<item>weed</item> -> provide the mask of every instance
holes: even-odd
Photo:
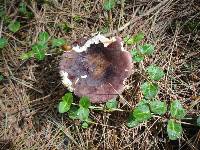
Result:
[[[6,47],[7,43],[8,45],[8,40],[4,38],[0,38],[0,49],[1,49],[5,47]]]
[[[36,57],[35,58],[40,61],[45,59],[45,55],[47,51],[48,47],[48,42],[50,38],[50,35],[46,32],[40,32],[38,36],[37,44],[36,42],[34,45],[33,44],[30,51],[26,52],[21,54],[20,59],[22,60],[26,60],[32,57]],[[51,40],[51,44],[52,48],[57,47],[63,46],[66,42],[64,39],[60,38],[54,38]]]
[[[141,85],[141,91],[145,99],[139,102],[130,115],[127,126],[130,127],[134,127],[141,123],[142,122],[149,120],[154,114],[157,115],[163,116],[167,111],[167,105],[165,101],[155,100],[155,98],[157,95],[159,91],[159,87],[157,83],[155,82],[160,80],[164,77],[164,73],[162,69],[156,65],[152,64],[153,65],[148,66],[146,70],[144,71],[147,73],[149,80],[145,82]],[[173,100],[171,103],[169,112],[171,116],[168,122],[167,128],[168,138],[172,140],[176,140],[181,137],[182,132],[182,128],[180,123],[179,123],[181,119],[183,119],[186,114],[186,113],[180,102],[177,100]],[[125,38],[126,42],[128,42],[127,44],[131,45],[132,44],[137,44],[138,49],[133,49],[132,52],[133,59],[137,62],[139,62],[143,61],[146,56],[151,55],[153,54],[154,50],[154,46],[150,44],[138,45],[138,44],[144,37],[142,33],[139,33],[139,34],[130,38],[129,39]]]
[[[18,31],[20,28],[20,22],[18,21],[11,21],[9,25],[8,24],[8,29],[12,32],[14,33]]]
[[[103,4],[104,11],[105,10],[107,10],[108,11],[114,8],[116,4],[116,0],[105,0]]]

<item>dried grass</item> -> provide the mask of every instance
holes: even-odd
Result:
[[[188,118],[195,117],[199,114],[200,73],[199,69],[200,63],[200,44],[199,29],[195,31],[189,31],[187,25],[190,20],[200,21],[200,5],[198,0],[170,0],[160,1],[156,0],[152,1],[146,0],[123,0],[121,5],[117,5],[113,12],[106,12],[102,10],[102,1],[76,0],[64,0],[60,2],[50,1],[51,5],[39,5],[38,3],[32,2],[29,7],[35,16],[33,20],[28,21],[24,20],[24,24],[19,33],[12,35],[6,30],[6,26],[2,26],[1,34],[9,39],[9,45],[1,52],[0,61],[0,72],[2,72],[6,79],[0,86],[0,149],[65,149],[174,149],[198,149],[200,134],[199,130],[194,126],[192,122],[188,124],[188,120],[183,121],[184,131],[183,137],[178,141],[173,142],[169,141],[166,132],[166,121],[156,117],[149,122],[132,129],[128,129],[125,124],[128,112],[118,112],[108,113],[92,111],[91,118],[97,123],[86,129],[82,129],[79,125],[79,121],[73,121],[68,119],[66,115],[61,115],[57,113],[56,105],[61,96],[67,91],[61,84],[57,68],[60,54],[52,53],[42,62],[38,62],[34,60],[30,60],[22,62],[18,59],[21,53],[30,49],[32,43],[36,41],[37,36],[40,31],[48,31],[51,36],[62,37],[69,41],[73,41],[84,36],[90,36],[101,28],[109,27],[108,37],[114,34],[122,37],[142,31],[146,34],[145,42],[153,43],[156,47],[156,53],[150,58],[146,59],[142,65],[134,64],[134,73],[128,83],[130,87],[119,99],[120,103],[120,108],[129,111],[137,104],[141,97],[139,87],[144,78],[141,75],[141,67],[147,66],[153,63],[163,68],[166,73],[165,77],[159,84],[161,87],[161,93],[157,97],[168,102],[173,99],[179,99],[187,110]],[[57,28],[58,22],[68,22],[73,29],[70,33],[65,33]],[[7,2],[0,2],[9,10],[11,14],[15,13],[17,2],[13,1]],[[78,23],[72,18],[77,15],[81,16],[81,22]]]

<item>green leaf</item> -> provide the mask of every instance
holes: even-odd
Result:
[[[106,102],[106,106],[109,110],[116,109],[118,104],[119,103],[115,100],[117,99],[112,99]]]
[[[54,39],[56,38],[52,39],[52,47],[58,47],[63,46],[66,42],[64,39],[60,38]]]
[[[128,120],[126,124],[128,126],[126,127],[133,128],[139,125],[141,123],[137,121],[136,120],[132,114],[128,117]]]
[[[69,109],[69,108],[66,102],[65,101],[61,101],[58,106],[58,109],[59,113],[64,113],[68,111]]]
[[[107,10],[108,11],[114,8],[116,4],[116,0],[104,0],[103,6],[104,10]]]
[[[74,106],[71,106],[68,112],[68,114],[69,118],[75,120],[73,119],[78,119],[78,107]]]
[[[36,44],[32,46],[32,50],[34,53],[35,58],[38,60],[44,60],[45,56],[45,49],[48,47],[45,45],[40,44]]]
[[[197,121],[197,126],[199,126],[200,128],[200,116],[198,116]]]
[[[167,106],[165,102],[160,102],[162,101],[154,100],[156,101],[151,101],[150,103],[150,107],[151,111],[155,114],[161,115],[165,114],[167,110]]]
[[[2,74],[0,74],[0,80],[1,82],[4,78]]]
[[[27,12],[26,4],[24,2],[20,2],[18,11],[23,14],[26,14]]]
[[[154,65],[150,65],[147,69],[147,73],[148,73],[151,79],[156,81],[161,79],[164,75],[164,73],[162,69]]]
[[[149,108],[148,105],[144,104],[138,104],[134,110],[133,111],[133,116],[135,119],[135,121],[140,122],[146,121],[147,120],[151,118],[152,116]]]
[[[78,110],[77,115],[78,113],[78,118],[82,121],[87,121],[89,117],[89,109],[88,108],[80,107]]]
[[[180,101],[176,100],[175,100],[171,102],[170,108],[170,112],[172,117],[178,119],[183,119],[184,118],[186,114],[185,110],[181,104]]]
[[[81,126],[81,127],[85,129],[89,127],[89,124],[87,122],[83,122]]]
[[[6,47],[7,43],[8,45],[8,40],[4,38],[0,38],[0,48],[2,48]]]
[[[140,41],[144,39],[144,33],[140,32],[136,35],[131,37],[127,36],[124,38],[125,43],[128,45],[133,45],[140,42]]]
[[[20,59],[22,60],[26,60],[34,56],[34,52],[32,51],[27,51],[29,52],[25,52],[21,54]]]
[[[89,108],[91,105],[91,101],[90,103],[89,97],[85,96],[81,98],[79,104],[80,107]]]
[[[137,50],[136,49],[132,49],[131,51],[132,59],[136,62],[140,62],[144,60],[144,56]]]
[[[59,108],[59,113],[63,113],[67,112],[70,108],[73,101],[73,97],[72,93],[67,93],[62,97],[62,101],[59,103],[58,110]]]
[[[141,46],[138,46],[139,49],[141,53],[145,55],[149,55],[153,53],[154,51],[154,46],[150,44],[145,44]]]
[[[46,32],[40,32],[38,38],[38,39],[41,44],[45,44],[48,40],[49,38],[49,34]]]
[[[176,123],[175,120],[171,119],[168,121],[167,128],[167,130],[168,136],[170,140],[176,140],[181,137],[182,133],[182,127],[180,123]]]
[[[12,32],[14,33],[18,31],[20,28],[20,22],[16,21],[11,21],[9,25],[8,24],[8,29]]]
[[[159,88],[157,84],[148,82],[146,82],[141,85],[141,89],[143,94],[146,99],[153,99],[157,94],[159,90]]]
[[[66,93],[62,98],[62,101],[64,101],[71,105],[73,101],[73,97],[72,93],[68,92],[70,93]]]

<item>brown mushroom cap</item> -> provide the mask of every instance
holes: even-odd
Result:
[[[64,53],[60,62],[60,72],[63,79],[63,84],[67,86],[69,90],[74,92],[74,94],[80,97],[85,96],[89,96],[92,103],[100,103],[105,102],[116,97],[123,92],[124,88],[123,82],[126,78],[130,76],[132,68],[132,58],[129,52],[124,50],[122,46],[122,42],[121,38],[117,37],[111,40],[108,39],[98,34],[98,38],[94,37],[92,42],[88,40],[88,41],[85,40],[78,43],[76,41],[76,47],[73,47],[71,51],[68,51]],[[103,37],[105,40],[99,40],[99,37]],[[95,41],[97,38],[98,42]],[[110,43],[105,43],[106,41]]]

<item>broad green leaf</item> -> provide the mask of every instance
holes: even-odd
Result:
[[[127,36],[124,38],[125,43],[129,45],[133,45],[140,42],[140,41],[144,39],[144,33],[140,32],[139,33],[131,37]]]
[[[26,60],[34,56],[34,52],[32,51],[27,51],[29,52],[25,52],[21,54],[20,59],[22,60]]]
[[[170,112],[172,117],[178,119],[183,119],[184,118],[186,114],[185,110],[181,104],[180,101],[176,100],[175,100],[171,102],[170,108]]]
[[[64,39],[60,38],[54,39],[56,38],[52,39],[52,47],[58,47],[63,46],[66,42]]]
[[[150,103],[150,107],[151,111],[155,114],[161,115],[165,114],[167,110],[167,106],[165,102],[162,102],[158,100],[154,100],[156,101],[151,101]]]
[[[83,128],[88,128],[89,126],[90,125],[86,122],[83,122],[81,126]]]
[[[58,106],[58,109],[59,113],[63,113],[67,112],[70,108],[68,104],[67,106],[67,103],[65,101],[61,101]]]
[[[116,4],[116,0],[104,0],[103,6],[104,10],[107,10],[108,11],[114,8]]]
[[[0,74],[0,80],[1,82],[4,78],[2,74]]]
[[[154,65],[150,65],[147,69],[147,73],[148,73],[151,79],[156,81],[161,79],[164,75],[164,73],[162,69],[161,68]]]
[[[68,114],[69,118],[75,120],[73,119],[78,119],[78,107],[74,106],[71,106],[68,112]]]
[[[62,98],[62,101],[64,101],[71,105],[73,101],[73,97],[72,93],[68,92],[70,93],[66,93]]]
[[[132,57],[133,61],[138,62],[140,62],[144,60],[144,56],[137,50],[136,49],[132,49],[131,52]]]
[[[90,103],[89,97],[85,96],[83,97],[81,97],[79,104],[80,107],[89,108],[91,105],[91,101]]]
[[[138,46],[139,49],[141,53],[145,55],[149,55],[153,53],[154,51],[154,46],[150,44],[145,44],[141,46]]]
[[[135,119],[135,121],[140,122],[146,121],[147,120],[151,118],[152,116],[148,105],[144,104],[141,104],[137,106],[136,107],[133,111],[133,116]]]
[[[200,116],[198,116],[197,121],[197,126],[199,126],[200,128]]]
[[[14,33],[18,31],[20,28],[20,22],[18,21],[11,21],[9,25],[8,24],[8,29],[12,32]]]
[[[80,107],[78,110],[77,115],[78,113],[78,118],[82,121],[87,121],[89,117],[89,109],[88,108]]]
[[[144,105],[148,105],[150,101],[145,99],[141,99],[137,105],[135,106]]]
[[[133,115],[132,114],[128,117],[127,124],[126,122],[127,127],[132,128],[133,128],[139,125],[141,123],[137,121],[136,121]]]
[[[32,46],[32,50],[34,53],[35,58],[38,60],[44,60],[45,56],[45,49],[48,47],[45,45],[40,44],[36,44]]]
[[[159,90],[159,88],[157,84],[148,82],[146,82],[141,85],[141,89],[143,94],[146,99],[153,99],[157,94]]]
[[[62,113],[67,112],[70,108],[73,101],[73,95],[71,93],[67,93],[62,97],[62,101],[59,103],[59,107],[57,108],[59,108],[59,112]]]
[[[38,39],[41,44],[45,44],[48,40],[49,38],[49,34],[46,32],[40,32],[38,38]]]
[[[0,38],[0,48],[3,48],[8,44],[8,40],[4,38]]]
[[[106,102],[106,106],[109,110],[116,109],[118,104],[119,103],[115,100],[117,99],[112,99]]]
[[[18,11],[23,14],[25,14],[27,11],[26,4],[24,2],[20,2]]]
[[[168,121],[167,128],[167,130],[168,136],[170,140],[176,140],[181,137],[182,133],[182,127],[180,123],[176,123],[175,120],[171,119]]]

